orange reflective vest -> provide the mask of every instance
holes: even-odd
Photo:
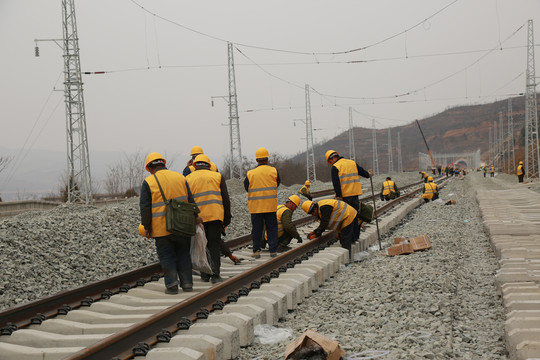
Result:
[[[333,211],[332,211],[328,226],[328,229],[333,230],[337,230],[339,231],[343,228],[351,224],[355,220],[357,215],[357,211],[351,206],[347,204],[343,201],[332,199],[328,199],[324,200],[317,201],[318,207],[318,214],[319,220],[322,215],[320,209],[322,206],[329,205],[333,207]]]
[[[341,158],[332,165],[337,168],[341,187],[342,197],[357,196],[363,194],[362,189],[360,181],[360,177],[358,173],[357,165],[354,161],[349,159]]]
[[[149,186],[152,200],[152,230],[151,237],[160,237],[170,235],[170,233],[166,229],[165,206],[161,192],[154,175],[150,175],[145,180]],[[160,183],[162,189],[167,200],[174,199],[187,202],[187,194],[186,180],[184,176],[171,170],[164,169],[158,171],[155,173]]]
[[[204,169],[199,169],[189,174],[186,178],[195,201],[200,210],[199,216],[203,219],[203,222],[216,221],[214,220],[224,221],[224,209],[220,186],[222,177],[220,173]]]
[[[388,180],[384,182],[383,183],[383,190],[382,194],[384,195],[388,195],[392,192],[395,192],[394,187],[394,181]]]
[[[253,169],[248,171],[246,176],[247,176],[249,182],[248,193],[248,208],[250,214],[276,212],[277,206],[277,189],[278,185],[277,180],[278,173],[274,167],[267,165],[260,165]]]

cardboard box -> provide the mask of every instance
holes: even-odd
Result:
[[[388,256],[392,256],[405,254],[409,254],[414,252],[412,245],[409,243],[400,243],[402,244],[397,244],[390,247],[387,249]]]
[[[317,350],[322,349],[327,355],[324,359],[331,360],[335,360],[344,359],[345,355],[345,351],[341,349],[338,342],[330,339],[321,334],[309,329],[287,346],[285,353],[285,360],[296,359],[304,359],[306,358],[299,353],[303,350]]]
[[[410,243],[414,251],[420,251],[432,248],[429,239],[427,235],[423,235],[421,236],[420,236],[409,239],[409,243]]]
[[[394,237],[395,244],[400,244],[406,242],[407,242],[407,238],[405,237],[396,237],[395,239]]]

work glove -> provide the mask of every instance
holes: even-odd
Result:
[[[229,257],[234,263],[236,265],[241,263],[241,260],[235,256],[231,254],[230,256],[229,254]]]
[[[297,237],[296,239],[298,244],[304,243],[303,242],[303,241],[301,237]]]
[[[316,232],[310,232],[307,236],[308,240],[312,240],[318,237],[315,233]]]

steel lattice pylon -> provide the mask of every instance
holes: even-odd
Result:
[[[493,149],[492,133],[492,129],[490,126],[489,131],[489,148],[488,146],[489,154],[489,164],[490,166],[493,165],[493,155],[492,157]]]
[[[62,0],[63,24],[64,75],[67,135],[67,161],[68,165],[67,186],[67,202],[79,202],[92,203],[92,190],[88,146],[82,80],[81,76],[78,37],[75,14],[74,0]]]
[[[314,155],[314,147],[312,123],[311,113],[310,96],[310,88],[308,84],[305,84],[305,93],[306,113],[306,117],[305,121],[306,127],[306,172],[307,180],[312,181],[316,181],[316,173]]]
[[[533,24],[533,20],[528,20],[528,35],[526,81],[525,110],[525,136],[525,146],[526,150],[525,155],[525,165],[527,178],[539,178],[539,162],[540,156],[538,138],[538,126],[537,111],[535,73],[534,43]]]
[[[377,141],[376,134],[375,121],[373,118],[372,123],[372,145],[373,165],[373,171],[375,175],[379,175],[379,167],[377,151]]]
[[[505,153],[504,138],[505,138],[504,133],[504,126],[503,115],[502,111],[500,112],[499,113],[499,148],[500,160],[499,158],[501,172],[505,165],[504,151]]]
[[[230,144],[230,178],[237,178],[241,179],[243,176],[243,162],[241,148],[240,132],[237,97],[235,75],[233,51],[233,44],[229,42],[228,45],[228,69],[229,91],[228,101],[229,111],[229,122]]]
[[[508,137],[509,135],[508,142],[508,173],[512,173],[516,170],[515,161],[514,140],[514,136],[512,106],[512,100],[508,98]]]
[[[354,127],[353,122],[352,111],[352,107],[349,107],[349,155],[350,159],[356,162],[355,153],[354,134],[353,129]]]
[[[389,173],[394,171],[393,163],[392,148],[391,134],[391,130],[389,127],[388,132],[388,171]]]

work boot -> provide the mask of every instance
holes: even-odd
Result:
[[[211,277],[209,274],[201,273],[201,280],[204,282],[209,282]]]
[[[173,285],[175,286],[168,287],[166,288],[165,293],[165,294],[172,295],[178,294],[178,285]]]
[[[277,256],[279,254],[275,253],[270,253],[270,257],[273,258]]]
[[[291,249],[293,249],[289,246],[278,245],[277,252],[281,253],[289,250]]]
[[[261,257],[260,252],[261,251],[255,251],[251,256],[256,259],[259,259]]]
[[[216,283],[223,282],[223,278],[219,275],[212,275],[210,281],[212,281],[210,282],[214,284]]]
[[[183,288],[183,292],[192,292],[193,290],[193,288],[191,287],[183,287],[182,290]]]

